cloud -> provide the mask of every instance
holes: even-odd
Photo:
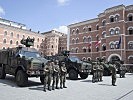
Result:
[[[69,1],[70,0],[57,0],[58,4],[61,6],[67,5]]]
[[[3,15],[5,15],[5,13],[4,9],[0,6],[0,16]]]
[[[59,26],[58,28],[52,29],[66,34],[68,33],[68,29],[67,26]]]

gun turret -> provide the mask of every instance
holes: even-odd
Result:
[[[21,44],[25,45],[27,47],[33,46],[34,44],[34,38],[32,38],[32,39],[28,37],[27,39],[23,39],[21,40]]]

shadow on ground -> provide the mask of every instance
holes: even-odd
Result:
[[[108,86],[113,86],[110,84],[99,84],[97,85]]]
[[[4,86],[8,86],[6,85],[13,87],[19,88],[16,84],[15,77],[11,76],[8,76],[4,79],[0,79],[0,83],[4,84],[2,85]],[[43,85],[39,82],[37,82],[29,80],[28,83],[29,84],[25,87],[30,87],[34,86]]]
[[[81,81],[79,82],[87,82],[92,83],[92,80],[83,80]]]

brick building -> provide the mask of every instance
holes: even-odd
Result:
[[[67,44],[67,39],[65,34],[57,31],[56,30],[52,30],[47,32],[41,33],[46,37],[45,40],[44,47],[45,45],[44,50],[44,54],[49,56],[57,54],[63,50],[66,50]]]
[[[86,60],[91,60],[89,59],[95,60],[100,57],[101,58],[103,58],[108,61],[117,60],[124,60],[124,63],[129,64],[133,63],[133,5],[126,6],[122,5],[117,5],[119,6],[112,7],[107,9],[102,13],[99,14],[97,18],[92,19],[77,23],[69,25],[68,27],[69,29],[69,35],[68,33],[69,39],[69,50],[71,51],[71,55],[77,56],[81,59]]]
[[[30,29],[28,30],[26,27],[26,25],[12,21],[1,18],[0,19],[0,49],[4,49],[16,47],[20,45],[23,45],[19,42],[23,39],[21,38],[26,38],[28,37],[33,38],[35,39],[34,44],[34,46],[33,47],[37,49],[41,54],[48,55],[53,55],[59,52],[59,50],[62,50],[62,48],[66,49],[66,44],[62,44],[64,42],[66,42],[66,35],[60,32],[54,31],[54,30],[47,32],[43,33],[37,32],[35,32]],[[60,42],[60,41],[64,41],[61,43]]]

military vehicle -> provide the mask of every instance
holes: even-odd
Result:
[[[28,77],[40,77],[41,82],[43,83],[43,68],[45,64],[46,64],[48,60],[40,56],[39,52],[34,48],[30,48],[31,45],[32,47],[34,43],[34,39],[26,38],[28,39],[23,39],[22,38],[21,43],[25,45],[27,47],[24,47],[20,46],[15,48],[11,48],[0,50],[0,79],[5,79],[7,73],[8,74],[15,76],[16,82],[18,86],[27,86],[28,81]]]
[[[65,50],[61,52],[61,53],[51,57],[46,57],[50,60],[59,60],[59,64],[60,66],[61,62],[65,62],[66,68],[67,68],[67,72],[69,77],[69,79],[74,80],[78,79],[78,75],[80,75],[81,79],[86,79],[90,73],[92,68],[92,65],[90,63],[82,61],[77,57],[75,56],[69,56],[69,53],[70,51]]]

